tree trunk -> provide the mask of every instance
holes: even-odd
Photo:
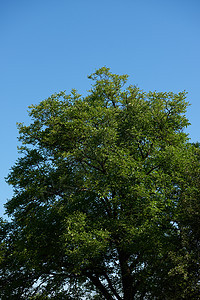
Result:
[[[129,257],[126,253],[121,250],[118,251],[119,255],[119,259],[121,271],[122,280],[123,292],[124,296],[124,300],[132,300],[134,299],[134,295],[133,280],[131,273],[130,267],[128,265],[128,257]]]

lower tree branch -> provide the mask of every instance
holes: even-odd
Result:
[[[88,277],[97,288],[102,294],[105,298],[107,300],[114,300],[114,299],[103,284],[101,282],[98,276],[90,274],[87,274]]]
[[[118,294],[114,287],[113,286],[113,285],[108,275],[105,273],[104,276],[108,283],[108,285],[110,289],[115,296],[118,300],[123,300]]]

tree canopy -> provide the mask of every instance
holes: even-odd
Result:
[[[135,86],[127,85],[128,76],[112,74],[109,68],[104,67],[87,77],[94,82],[88,95],[83,97],[74,89],[69,95],[64,92],[57,93],[36,105],[30,106],[29,114],[31,119],[30,125],[18,124],[21,156],[12,168],[6,182],[13,186],[14,195],[5,205],[10,221],[1,220],[0,229],[0,299],[93,299],[122,300],[145,299],[200,299],[199,246],[200,204],[198,192],[200,185],[199,144],[191,144],[184,130],[189,124],[185,115],[188,104],[185,91],[175,94],[171,92],[144,92]]]

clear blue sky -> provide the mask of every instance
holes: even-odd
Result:
[[[3,204],[12,194],[12,190],[5,182],[4,178],[18,157],[17,148],[18,144],[16,122],[28,122],[27,109],[29,105],[38,103],[55,92],[75,88],[84,95],[91,85],[86,76],[101,66],[109,66],[114,73],[130,75],[129,84],[136,84],[143,90],[171,91],[176,92],[184,90],[188,90],[188,99],[192,105],[189,109],[187,115],[192,125],[188,129],[192,141],[200,141],[200,120],[199,116],[200,104],[200,0],[194,0],[80,0],[28,0],[2,0],[0,4],[0,101],[1,105],[0,114],[1,141],[0,154],[0,186],[1,190],[0,201],[0,215],[3,215]]]

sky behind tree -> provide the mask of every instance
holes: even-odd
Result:
[[[1,142],[0,155],[1,159],[0,178],[1,195],[0,202],[0,216],[4,212],[3,205],[12,195],[12,189],[5,182],[4,177],[8,174],[9,170],[19,156],[17,150],[18,143],[17,138],[18,134],[16,122],[30,122],[27,111],[29,105],[38,103],[52,94],[64,90],[70,93],[72,88],[76,88],[80,94],[86,95],[91,83],[87,76],[102,66],[110,67],[113,73],[129,75],[128,84],[135,84],[145,91],[167,91],[177,92],[185,90],[188,92],[188,100],[191,104],[187,113],[191,125],[187,130],[192,142],[200,141],[199,133],[200,123],[199,113],[200,105],[199,93],[200,71],[200,2],[196,0],[122,0],[103,0],[99,1],[89,0],[76,0],[72,1],[64,0],[48,0],[22,1],[9,0],[0,2],[0,30],[1,44],[0,51],[1,67],[0,72],[1,94],[0,126],[1,130]]]

